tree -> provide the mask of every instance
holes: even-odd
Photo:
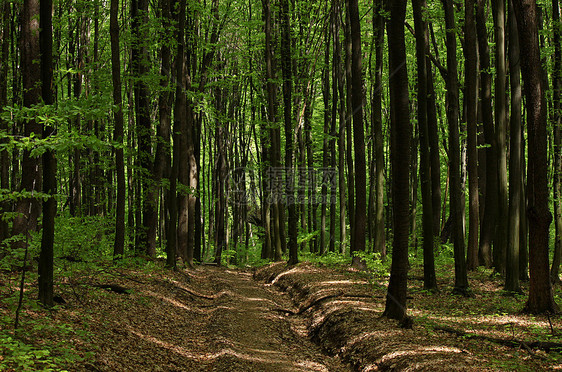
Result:
[[[541,69],[537,19],[537,5],[535,0],[512,0],[517,21],[520,48],[524,53],[525,58],[521,58],[521,69],[526,99],[529,144],[528,163],[528,178],[529,196],[527,213],[529,217],[529,270],[530,276],[529,295],[524,310],[530,313],[558,312],[559,308],[554,300],[549,272],[549,226],[553,218],[548,208],[547,161],[546,110],[545,94],[541,77]]]
[[[351,237],[351,252],[365,251],[366,211],[366,168],[365,147],[363,117],[363,110],[364,98],[362,72],[361,31],[358,4],[358,0],[347,0],[347,4],[349,16],[351,42],[352,46],[351,57],[351,75],[352,83],[351,96],[353,123],[353,140],[355,160],[355,193],[354,224]],[[356,255],[353,259],[353,264],[358,266],[360,259]]]
[[[411,134],[411,126],[409,114],[408,89],[408,80],[404,31],[404,25],[406,6],[406,0],[396,0],[390,3],[390,21],[387,27],[389,46],[389,69],[395,73],[390,82],[391,118],[391,162],[393,178],[392,183],[392,200],[394,236],[392,250],[392,257],[391,272],[386,301],[384,316],[407,323],[406,309],[407,289],[409,225],[409,174]]]
[[[23,82],[23,107],[30,107],[39,103],[41,96],[40,77],[40,70],[33,61],[40,61],[39,36],[39,24],[36,20],[39,16],[39,0],[24,0],[22,9],[21,52],[22,78]],[[38,159],[31,156],[30,150],[24,150],[21,166],[21,182],[20,191],[27,192],[28,196],[18,200],[15,207],[16,216],[13,222],[12,231],[13,236],[22,236],[37,229],[37,222],[41,207],[38,200],[29,195],[42,189],[40,166]],[[23,123],[23,134],[28,137],[33,135],[37,137],[41,136],[42,129],[39,123],[34,119],[30,119]],[[16,246],[22,246],[20,241]]]
[[[465,55],[465,93],[467,128],[467,147],[469,187],[469,231],[467,255],[467,270],[475,270],[478,264],[479,199],[478,180],[478,161],[477,138],[478,83],[478,57],[476,29],[474,11],[475,0],[467,0],[465,3],[465,45],[464,49]]]
[[[509,215],[508,236],[506,256],[506,271],[505,290],[513,292],[520,292],[520,274],[519,274],[521,215],[522,207],[521,203],[523,190],[522,163],[524,160],[521,155],[521,100],[522,94],[520,80],[520,55],[517,25],[513,12],[513,6],[511,0],[509,3],[509,14],[508,18],[509,26],[509,57],[511,100],[510,135],[511,143],[510,147],[509,182]]]
[[[416,53],[418,85],[418,119],[420,146],[420,175],[423,213],[422,217],[423,233],[424,280],[424,288],[431,290],[436,290],[437,286],[434,263],[434,242],[433,227],[434,219],[432,208],[433,208],[431,196],[431,171],[428,120],[427,113],[428,104],[427,95],[427,80],[426,51],[428,47],[429,34],[426,22],[423,19],[423,14],[427,6],[425,0],[413,0],[414,19],[416,39]]]
[[[497,195],[498,182],[497,171],[497,149],[496,138],[493,123],[492,98],[489,43],[486,25],[486,0],[477,0],[476,17],[476,22],[478,41],[480,64],[480,96],[483,126],[486,147],[485,148],[485,181],[483,182],[485,186],[485,192],[483,196],[484,206],[481,221],[479,248],[479,258],[480,264],[490,268],[492,264],[492,244],[494,240],[497,221],[498,200]]]
[[[495,28],[495,39],[496,43],[495,54],[496,73],[495,88],[495,117],[496,129],[495,129],[497,149],[498,189],[497,188],[498,209],[497,228],[493,252],[493,264],[496,271],[504,275],[508,235],[508,188],[506,140],[507,138],[507,113],[506,90],[506,82],[507,70],[506,65],[505,20],[506,16],[505,5],[505,0],[492,0],[493,15]]]
[[[554,144],[554,166],[553,189],[555,236],[555,244],[554,257],[551,270],[551,280],[555,283],[560,283],[559,272],[560,264],[562,260],[562,167],[562,142],[561,131],[562,123],[561,102],[560,104],[562,89],[562,58],[560,8],[558,0],[552,0],[552,18],[554,25],[553,45],[555,49],[554,54],[553,79],[553,106]]]
[[[298,263],[298,247],[297,243],[298,225],[298,215],[296,209],[296,203],[294,196],[293,145],[292,101],[292,65],[290,23],[289,4],[288,0],[281,0],[281,9],[280,13],[281,25],[281,64],[283,80],[284,123],[286,144],[285,149],[286,190],[287,201],[289,214],[288,219],[288,230],[289,238],[288,242],[289,258],[289,266]]]
[[[456,28],[455,15],[452,0],[443,0],[443,4],[445,11],[447,58],[447,78],[446,85],[448,101],[447,114],[449,137],[450,197],[450,212],[452,220],[452,232],[454,247],[455,269],[455,282],[454,291],[466,295],[468,291],[468,283],[462,218],[464,199],[461,187],[460,162],[459,125],[459,94],[457,70],[456,44]]]
[[[9,52],[10,40],[9,36],[10,30],[10,20],[11,12],[9,2],[4,1],[2,5],[2,14],[0,17],[1,22],[0,27],[0,45],[1,51],[0,74],[0,109],[8,104],[8,79],[9,57]],[[0,189],[9,189],[9,179],[10,165],[9,152],[6,150],[0,150]],[[1,243],[9,236],[9,227],[7,221],[0,221],[0,257],[3,257],[5,253]],[[0,213],[4,213],[10,209],[10,204],[4,201],[0,203]],[[8,131],[8,123],[4,120],[0,118],[0,131]],[[0,140],[0,143],[5,142]]]
[[[47,149],[42,157],[43,173],[43,191],[47,196],[43,203],[42,240],[39,261],[39,276],[38,280],[39,292],[39,299],[42,304],[49,307],[53,306],[53,273],[55,222],[57,203],[54,197],[56,190],[56,158],[53,150]],[[52,33],[52,0],[40,0],[40,43],[41,63],[40,67],[42,96],[45,105],[53,105],[54,101],[53,88],[53,69],[52,46],[53,42]],[[45,123],[43,127],[43,139],[49,138],[55,130],[52,126]]]
[[[121,77],[120,58],[119,35],[118,12],[118,0],[111,0],[110,7],[110,26],[111,48],[112,82],[113,80],[113,101],[116,108],[114,112],[114,132],[113,139],[118,144],[123,144],[124,126],[122,103],[122,92]],[[115,149],[117,188],[117,195],[115,208],[116,218],[114,248],[114,259],[118,259],[124,255],[125,236],[125,190],[126,192],[123,148],[119,146]]]

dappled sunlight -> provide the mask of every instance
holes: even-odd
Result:
[[[274,285],[282,278],[288,275],[302,273],[310,273],[311,271],[311,267],[307,266],[297,266],[276,276],[276,278],[270,284]]]
[[[157,345],[182,356],[191,359],[198,360],[202,357],[191,352],[187,349],[183,347],[167,342],[161,340],[152,336],[141,333],[129,327],[128,331],[143,340],[149,342],[153,343]]]

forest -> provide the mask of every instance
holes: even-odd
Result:
[[[0,370],[265,370],[270,371],[433,370],[547,370],[562,365],[562,319],[560,315],[562,244],[562,27],[559,0],[331,0],[0,0]]]

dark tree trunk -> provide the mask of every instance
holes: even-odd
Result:
[[[111,60],[112,64],[113,94],[113,102],[117,109],[114,112],[114,134],[113,139],[118,144],[123,144],[124,126],[124,121],[122,108],[120,55],[119,40],[118,7],[119,0],[111,0],[110,11]],[[115,149],[117,185],[117,195],[115,208],[116,214],[116,221],[114,247],[114,259],[120,258],[124,255],[125,235],[125,181],[124,158],[123,149],[119,146]]]
[[[384,212],[384,170],[385,166],[384,149],[384,139],[382,114],[383,65],[384,39],[384,18],[382,13],[384,10],[384,2],[381,0],[375,0],[374,8],[376,13],[374,17],[373,24],[375,39],[375,75],[373,99],[372,105],[373,115],[373,126],[375,169],[375,178],[370,181],[375,183],[375,215],[374,222],[375,226],[374,251],[380,253],[382,258],[386,256],[386,242]]]
[[[132,65],[136,79],[135,84],[135,111],[138,154],[140,185],[138,197],[142,200],[142,219],[136,220],[136,233],[139,244],[136,248],[137,253],[146,254],[151,257],[155,257],[155,236],[151,237],[150,233],[155,234],[155,228],[151,230],[152,224],[151,220],[157,209],[157,199],[153,196],[158,193],[151,188],[156,187],[154,178],[151,141],[152,133],[150,114],[150,107],[148,87],[146,82],[150,61],[148,50],[145,41],[147,37],[147,30],[145,26],[148,22],[148,0],[134,0],[132,7],[132,33],[136,38],[132,50]],[[137,3],[138,8],[136,10],[134,4]],[[154,243],[150,244],[152,239]]]
[[[23,89],[23,107],[30,107],[40,102],[41,92],[40,81],[41,77],[40,70],[34,62],[40,60],[39,39],[39,23],[35,21],[39,16],[39,0],[24,0],[21,18],[21,58]],[[16,216],[13,222],[12,231],[13,236],[19,235],[23,237],[31,231],[37,230],[37,223],[41,207],[37,198],[23,198],[17,201],[15,208]],[[30,150],[24,150],[21,166],[21,182],[20,191],[32,193],[42,190],[41,181],[41,173],[38,159],[31,156]],[[27,137],[33,134],[37,137],[41,137],[42,129],[35,119],[31,119],[24,124],[23,135]],[[14,246],[23,246],[24,240],[19,240]]]
[[[151,257],[156,251],[156,243],[158,220],[158,204],[161,192],[161,182],[170,159],[170,141],[171,119],[171,94],[169,88],[171,75],[170,71],[171,67],[171,54],[169,42],[164,42],[161,49],[161,86],[162,90],[159,97],[159,124],[157,129],[156,140],[157,146],[152,170],[153,183],[148,190],[145,208],[144,225],[147,235],[147,252]],[[162,0],[161,5],[163,26],[165,30],[169,29],[172,20],[170,0]]]
[[[554,55],[553,82],[553,106],[554,144],[554,175],[553,179],[554,205],[555,239],[554,250],[554,256],[551,271],[551,278],[554,283],[560,283],[559,271],[562,258],[562,186],[561,182],[562,172],[562,156],[561,152],[562,148],[561,125],[562,127],[561,102],[560,104],[562,89],[562,54],[560,22],[560,8],[558,0],[552,0],[552,19],[555,26],[554,31],[553,42],[555,51]]]
[[[366,167],[363,113],[364,98],[362,72],[361,31],[358,4],[358,0],[347,0],[351,31],[352,52],[351,57],[352,81],[351,97],[353,120],[353,138],[355,161],[355,210],[354,225],[351,238],[351,252],[356,252],[365,251],[366,211]],[[353,257],[353,265],[359,265],[359,257]]]
[[[350,203],[349,205],[351,209],[347,208],[346,203],[345,161],[346,153],[346,129],[347,125],[346,114],[346,98],[344,88],[344,77],[342,67],[342,54],[340,36],[341,23],[340,22],[341,4],[340,0],[335,0],[333,6],[336,8],[335,13],[339,15],[334,19],[334,30],[333,34],[334,50],[334,68],[336,72],[336,79],[333,83],[335,86],[337,83],[339,102],[338,112],[339,118],[338,151],[338,164],[339,198],[340,214],[339,218],[340,224],[340,253],[345,254],[346,250],[347,238],[346,209],[353,210],[350,197],[349,199]],[[351,176],[350,183],[354,179]],[[350,222],[353,217],[350,214]]]
[[[467,274],[462,217],[464,201],[464,195],[461,189],[460,158],[459,127],[459,93],[457,69],[457,59],[456,55],[457,49],[455,15],[452,0],[443,0],[443,4],[445,11],[447,55],[447,93],[448,97],[447,118],[449,130],[449,155],[450,177],[450,214],[452,218],[452,235],[454,246],[455,272],[455,280],[454,291],[465,295],[469,289]]]
[[[431,194],[432,190],[431,183],[431,172],[429,138],[428,130],[427,109],[428,104],[427,97],[427,82],[426,51],[428,47],[429,35],[427,25],[423,18],[423,13],[426,9],[427,5],[425,0],[413,0],[414,22],[416,37],[416,52],[418,83],[418,119],[420,146],[420,177],[422,197],[423,217],[422,215],[423,239],[424,275],[424,288],[431,290],[437,289],[433,250],[434,246],[433,223],[433,215]]]
[[[409,176],[411,133],[411,126],[409,114],[409,99],[404,30],[404,24],[406,9],[406,0],[397,0],[389,3],[391,16],[387,31],[389,42],[389,69],[394,72],[394,77],[390,81],[391,125],[391,146],[392,190],[393,226],[394,234],[392,256],[391,272],[386,301],[386,305],[383,315],[404,322],[407,317],[406,313],[409,225]]]
[[[484,196],[484,211],[481,222],[479,249],[479,263],[491,268],[492,263],[492,244],[494,240],[497,223],[498,197],[497,158],[497,147],[493,122],[493,116],[491,96],[490,54],[488,37],[486,27],[486,0],[477,0],[476,19],[476,23],[478,39],[480,64],[480,95],[482,114],[483,126],[486,148],[485,147],[486,161],[486,192]]]
[[[521,54],[521,69],[525,90],[527,109],[527,119],[529,135],[528,178],[529,196],[527,212],[529,219],[529,267],[530,275],[529,296],[524,310],[533,313],[558,312],[559,308],[554,300],[549,272],[549,226],[552,221],[552,216],[548,208],[547,159],[546,106],[545,93],[543,89],[541,78],[541,69],[537,19],[537,8],[535,0],[513,0],[519,35]]]
[[[8,103],[8,80],[9,58],[10,34],[10,20],[11,14],[10,7],[10,3],[6,1],[2,6],[2,11],[0,19],[0,43],[1,51],[0,74],[0,110]],[[9,154],[7,150],[0,150],[0,189],[9,189],[9,179],[10,163]],[[8,222],[2,220],[0,223],[0,258],[7,254],[4,250],[3,243],[4,239],[8,238],[9,230]],[[10,210],[9,202],[3,201],[0,204],[0,215]],[[8,131],[8,123],[0,118],[0,131]],[[4,140],[0,140],[0,144],[6,143]]]
[[[42,304],[49,307],[53,306],[53,272],[55,221],[57,207],[57,203],[54,197],[56,190],[56,159],[53,150],[47,150],[43,155],[42,159],[43,163],[43,193],[49,196],[43,201],[43,216],[42,227],[43,227],[38,271],[39,271],[38,285],[39,299]],[[41,63],[40,67],[41,77],[42,97],[45,105],[53,105],[54,101],[53,93],[52,89],[53,85],[52,32],[53,27],[52,20],[52,0],[40,0],[40,41]],[[43,139],[47,138],[52,135],[54,128],[44,124],[43,131]]]
[[[283,82],[284,117],[285,139],[286,140],[285,149],[286,187],[287,204],[289,213],[288,220],[288,234],[289,266],[298,263],[298,247],[297,243],[298,225],[298,215],[296,209],[296,203],[294,196],[293,147],[292,97],[292,67],[291,42],[290,25],[289,0],[281,0],[281,8],[280,15],[282,31],[281,32],[281,59]]]
[[[475,270],[478,265],[478,239],[479,217],[478,161],[477,138],[478,85],[478,58],[477,41],[474,11],[475,0],[465,0],[465,7],[465,87],[466,112],[467,124],[467,146],[469,189],[469,228],[467,258],[467,270]]]
[[[507,152],[507,113],[506,90],[506,57],[505,52],[506,48],[505,37],[505,0],[492,0],[494,19],[496,48],[495,49],[496,78],[495,83],[495,111],[497,155],[498,183],[498,207],[497,228],[496,237],[494,241],[493,260],[494,269],[499,273],[504,274],[505,270],[506,255],[508,238],[508,211],[509,213],[508,200]]]
[[[520,80],[520,55],[517,24],[513,12],[513,6],[511,0],[509,2],[509,14],[508,18],[509,26],[509,66],[510,76],[511,98],[510,137],[509,172],[509,213],[508,238],[506,256],[506,272],[505,291],[521,292],[519,266],[520,250],[521,208],[521,196],[523,189],[522,169],[521,144],[521,100],[522,94]]]

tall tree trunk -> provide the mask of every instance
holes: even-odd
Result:
[[[478,239],[479,217],[478,161],[477,138],[478,85],[478,55],[476,29],[474,13],[475,0],[466,0],[465,3],[465,74],[465,92],[467,127],[467,146],[469,189],[469,230],[467,256],[467,270],[475,270],[478,265]]]
[[[42,237],[38,271],[39,271],[38,285],[39,299],[42,304],[49,307],[53,306],[53,271],[54,249],[55,221],[57,207],[57,203],[54,197],[56,190],[56,159],[53,150],[48,149],[42,156],[43,166],[43,193],[48,196],[43,203]],[[52,18],[52,0],[40,0],[40,42],[41,62],[40,66],[42,94],[43,102],[47,105],[54,105],[53,84],[52,33],[53,29]],[[54,128],[44,123],[43,132],[43,138],[45,139],[52,135]]]
[[[353,211],[351,197],[349,199],[349,208],[346,207],[345,156],[346,158],[346,130],[348,122],[346,119],[346,98],[344,90],[344,77],[342,67],[342,54],[340,36],[341,22],[340,24],[341,0],[335,0],[333,6],[336,8],[335,13],[339,15],[334,18],[334,29],[333,33],[334,53],[333,65],[336,72],[336,80],[333,84],[337,84],[339,101],[338,111],[339,119],[338,148],[338,164],[339,198],[340,214],[339,218],[340,224],[340,253],[345,254],[346,250],[347,239],[346,208]],[[348,181],[353,183],[352,174]],[[350,221],[353,219],[350,214]]]
[[[322,202],[320,207],[321,211],[320,247],[319,253],[323,255],[325,253],[327,245],[326,242],[326,230],[327,208],[328,183],[325,182],[328,175],[328,167],[332,156],[336,155],[330,152],[330,146],[331,141],[329,137],[330,135],[331,114],[330,101],[330,78],[329,69],[330,49],[327,45],[325,52],[324,60],[322,90],[324,105],[324,112],[322,156],[322,166],[323,170],[321,186],[321,190]],[[327,28],[325,34],[325,39],[329,40],[329,31]]]
[[[375,178],[370,181],[375,183],[375,226],[374,251],[380,253],[381,257],[386,257],[386,243],[384,213],[384,171],[385,167],[384,150],[384,138],[382,116],[382,94],[383,84],[382,79],[384,60],[383,62],[384,42],[384,21],[383,12],[385,6],[383,0],[374,0],[374,10],[375,14],[373,22],[373,31],[375,35],[375,75],[373,99],[372,105],[373,115],[373,126],[375,169]]]
[[[433,222],[433,215],[431,195],[430,153],[427,117],[427,80],[426,53],[429,35],[427,25],[423,18],[423,13],[426,9],[427,5],[425,0],[413,0],[414,22],[416,37],[416,51],[418,86],[418,120],[420,144],[420,176],[423,214],[422,218],[423,236],[424,280],[424,288],[431,290],[437,289],[433,251],[434,247]]]
[[[298,247],[297,243],[298,229],[298,215],[296,209],[296,203],[294,196],[293,147],[292,96],[292,67],[291,40],[290,25],[289,0],[281,0],[281,8],[280,15],[282,31],[281,32],[281,58],[283,81],[284,121],[286,143],[285,148],[286,188],[287,203],[289,215],[288,218],[288,231],[289,237],[288,241],[289,259],[288,263],[291,265],[298,263]]]
[[[496,76],[495,85],[495,111],[497,153],[498,171],[498,208],[497,229],[493,253],[494,263],[494,269],[498,272],[504,275],[508,237],[508,187],[506,142],[507,136],[507,113],[506,90],[506,78],[507,74],[506,63],[505,22],[506,15],[505,6],[505,0],[492,0],[494,19],[496,48],[495,49]]]
[[[393,242],[391,272],[386,300],[386,305],[383,315],[387,317],[405,322],[407,318],[406,311],[407,287],[409,224],[409,173],[411,137],[412,133],[409,112],[408,76],[406,62],[406,53],[404,31],[404,24],[406,9],[406,0],[397,0],[389,3],[390,11],[390,20],[388,24],[389,58],[389,69],[395,74],[390,82],[391,126],[391,144],[392,190],[393,225],[394,237]]]
[[[450,177],[450,214],[452,218],[452,234],[454,246],[455,272],[455,280],[454,291],[466,295],[469,287],[467,275],[462,216],[464,197],[461,187],[460,160],[459,125],[459,93],[457,69],[457,58],[456,54],[457,50],[455,15],[452,0],[443,0],[443,4],[445,12],[447,55],[447,93],[448,97],[447,118],[449,130],[449,155]]]
[[[510,139],[509,170],[509,213],[508,238],[506,256],[506,272],[505,291],[520,292],[519,254],[520,248],[520,233],[521,225],[520,221],[521,213],[521,195],[523,190],[522,186],[523,182],[521,168],[524,160],[521,156],[521,100],[522,94],[520,80],[520,55],[517,24],[513,12],[513,6],[511,0],[509,2],[509,14],[508,18],[509,26],[509,66],[510,76],[511,98]]]
[[[39,40],[39,24],[37,20],[39,16],[39,0],[24,0],[21,17],[21,58],[23,89],[23,107],[30,107],[40,102],[41,88],[39,83],[41,78],[40,71],[35,62],[40,59]],[[32,197],[19,199],[15,207],[16,217],[13,222],[12,231],[13,236],[19,235],[23,237],[30,232],[37,230],[37,223],[41,207],[37,199]],[[42,189],[39,162],[37,158],[32,157],[29,150],[24,150],[21,166],[21,182],[20,191],[32,193]],[[41,136],[42,130],[40,125],[34,118],[23,124],[25,138],[33,134],[37,137]],[[14,246],[23,246],[24,240],[19,240]]]
[[[142,253],[155,258],[155,245],[149,242],[156,237],[150,237],[149,233],[155,233],[155,229],[151,231],[151,220],[157,209],[157,201],[153,194],[154,192],[151,188],[156,187],[154,180],[151,137],[152,133],[150,114],[150,107],[148,87],[146,82],[150,61],[148,50],[146,43],[147,37],[148,11],[148,0],[132,0],[132,33],[136,38],[132,50],[132,66],[136,78],[134,91],[135,95],[135,107],[136,131],[138,138],[138,160],[140,167],[138,175],[140,179],[139,193],[136,198],[141,198],[142,204],[142,217],[136,221],[136,231],[138,242],[137,253]]]
[[[439,236],[441,229],[440,217],[441,205],[441,168],[438,125],[436,106],[436,96],[434,87],[432,66],[427,56],[426,66],[427,68],[427,90],[428,96],[427,100],[428,106],[427,110],[428,120],[428,134],[430,150],[431,176],[432,198],[433,222],[433,232],[434,236]],[[427,53],[429,55],[429,45]]]
[[[554,249],[554,257],[551,270],[551,280],[555,283],[560,283],[559,271],[562,258],[562,179],[562,145],[561,128],[562,124],[561,103],[560,104],[562,89],[562,54],[561,37],[560,8],[558,0],[552,0],[552,19],[554,26],[553,42],[555,50],[554,54],[553,83],[553,106],[554,144],[554,167],[553,188],[554,196],[553,200],[554,204],[555,240]]]
[[[491,88],[490,57],[489,44],[486,26],[486,9],[487,0],[477,0],[476,17],[480,64],[480,95],[482,114],[483,126],[486,148],[485,147],[486,161],[486,192],[484,196],[484,211],[481,222],[479,249],[479,259],[480,263],[487,267],[491,267],[492,263],[492,244],[494,240],[497,223],[498,199],[497,192],[498,188],[497,167],[497,149],[496,138],[493,123],[493,116],[491,96]]]
[[[156,251],[156,243],[158,220],[158,202],[160,198],[161,188],[160,184],[165,173],[170,157],[171,104],[171,100],[172,96],[169,90],[171,75],[171,52],[169,42],[164,42],[161,49],[161,91],[159,97],[159,124],[157,129],[156,140],[157,145],[155,154],[152,174],[154,183],[150,188],[147,194],[147,202],[145,210],[144,223],[145,229],[147,233],[147,253],[152,256]],[[169,29],[172,20],[170,0],[161,0],[162,20],[164,29]]]
[[[9,58],[10,34],[10,24],[11,10],[9,2],[4,1],[2,5],[2,12],[0,18],[0,45],[1,51],[0,74],[0,110],[8,104],[8,80]],[[0,188],[5,189],[9,189],[9,182],[10,160],[8,150],[0,150]],[[3,245],[4,239],[8,238],[9,230],[8,222],[2,220],[0,223],[0,258],[6,254]],[[5,200],[0,203],[0,213],[4,213],[10,210],[10,206]],[[0,131],[8,131],[8,123],[0,118]],[[0,140],[0,144],[6,143],[4,140]]]
[[[345,35],[344,41],[345,45],[345,94],[343,91],[343,80],[342,78],[340,89],[340,97],[345,97],[345,106],[346,110],[345,115],[346,149],[347,183],[347,189],[348,211],[350,230],[350,246],[352,245],[354,233],[355,221],[355,175],[353,157],[352,116],[353,118],[352,89],[352,44],[350,14],[346,10]],[[348,2],[345,0],[346,7],[348,7]]]
[[[365,251],[366,207],[366,167],[363,113],[364,98],[362,72],[361,32],[358,3],[358,0],[347,0],[351,31],[352,52],[351,57],[352,81],[352,88],[351,92],[353,121],[353,138],[355,161],[355,208],[354,227],[352,231],[351,242],[351,252],[358,252]],[[360,258],[356,256],[353,259],[353,265],[359,265]]]
[[[122,106],[122,96],[120,59],[119,36],[118,11],[118,0],[111,0],[110,9],[110,25],[111,47],[112,76],[113,82],[113,101],[116,108],[114,112],[114,133],[113,140],[118,144],[123,144],[124,122]],[[115,150],[116,164],[117,188],[117,194],[115,210],[116,216],[116,221],[114,247],[114,259],[120,258],[124,255],[125,233],[125,181],[124,158],[123,150],[121,146],[117,146]]]
[[[513,0],[514,9],[517,20],[518,31],[521,50],[525,52],[525,58],[521,58],[521,68],[525,89],[527,108],[527,119],[529,135],[528,180],[529,196],[527,213],[529,217],[529,263],[530,277],[529,296],[524,310],[531,313],[557,312],[559,308],[554,300],[549,272],[549,228],[552,218],[548,205],[547,161],[546,105],[545,94],[541,80],[541,69],[537,19],[537,6],[535,0]]]

